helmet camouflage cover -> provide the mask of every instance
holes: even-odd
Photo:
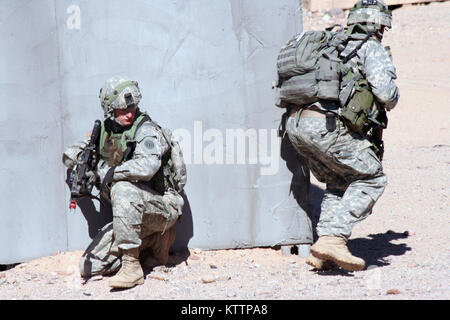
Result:
[[[104,85],[100,90],[99,99],[100,97],[101,106],[104,111],[105,118],[109,117],[113,117],[113,109],[125,109],[133,105],[137,106],[142,97],[137,82],[122,76],[114,76],[106,81]]]
[[[383,1],[379,0],[359,0],[350,11],[347,20],[347,25],[358,24],[365,24],[370,25],[383,26],[391,28],[392,13]]]

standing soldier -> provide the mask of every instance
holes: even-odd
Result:
[[[317,228],[318,239],[312,247],[307,263],[318,269],[323,269],[332,262],[349,271],[362,270],[365,266],[365,261],[352,255],[347,247],[347,241],[356,222],[363,220],[372,212],[372,208],[383,192],[388,181],[382,167],[380,156],[381,146],[375,146],[367,133],[368,121],[365,117],[361,117],[367,109],[377,105],[377,112],[389,111],[396,105],[399,98],[399,91],[393,80],[396,79],[396,72],[387,51],[381,44],[384,30],[391,27],[391,12],[381,0],[359,0],[349,12],[345,33],[352,36],[340,54],[341,58],[352,53],[351,57],[340,66],[342,78],[339,101],[322,100],[288,109],[290,113],[286,123],[286,131],[290,140],[298,152],[305,157],[312,172],[320,182],[326,183],[326,188],[321,206],[321,213]]]
[[[143,250],[150,251],[155,264],[167,264],[169,249],[175,238],[174,224],[180,216],[184,202],[180,194],[186,182],[186,171],[180,147],[168,129],[163,129],[138,107],[141,95],[137,82],[118,76],[108,79],[100,92],[100,99],[105,118],[102,124],[96,151],[97,166],[87,173],[90,182],[99,189],[103,198],[110,200],[113,214],[113,221],[102,228],[83,255],[80,262],[80,272],[83,277],[88,278],[95,275],[108,275],[120,270],[116,275],[109,280],[109,285],[114,288],[128,288],[144,283],[144,275],[138,256]],[[69,168],[76,166],[80,155],[87,144],[87,140],[68,149],[63,155],[63,164]]]

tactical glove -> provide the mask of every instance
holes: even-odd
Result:
[[[99,187],[101,180],[99,174],[95,171],[88,171],[86,174],[86,175],[88,179],[88,184],[91,191],[93,186]]]

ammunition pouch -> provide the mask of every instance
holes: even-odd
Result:
[[[374,97],[371,91],[367,80],[362,79],[355,83],[354,90],[354,94],[346,105],[341,110],[341,117],[343,121],[346,125],[351,131],[359,133],[363,133],[365,128],[368,123],[369,114],[372,107],[374,101]]]

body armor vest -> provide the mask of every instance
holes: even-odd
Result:
[[[161,156],[161,166],[148,183],[151,188],[161,194],[163,194],[170,188],[177,190],[176,184],[173,178],[175,175],[172,169],[173,165],[171,158],[171,142],[166,135],[163,130],[159,125],[152,121],[150,117],[145,113],[137,112],[136,119],[131,126],[119,131],[113,130],[114,122],[106,123],[106,121],[102,123],[99,147],[100,157],[111,167],[120,165],[131,158],[133,154],[136,142],[135,137],[137,129],[145,122],[149,122],[159,132],[163,135],[170,148]]]
[[[131,126],[128,127],[123,130],[118,131],[113,128],[115,124],[112,121],[108,122],[106,121],[102,123],[100,138],[99,151],[102,159],[111,167],[120,165],[123,162],[127,160],[128,156],[124,157],[126,151],[128,147],[134,149],[135,142],[135,134],[139,126],[146,120],[146,116],[149,117],[144,113],[136,114],[136,119]],[[131,151],[129,155],[131,157]]]

